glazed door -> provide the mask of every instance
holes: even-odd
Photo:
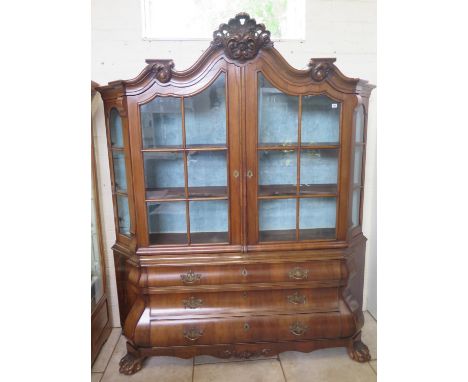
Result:
[[[251,115],[247,128],[247,148],[248,175],[247,186],[249,219],[248,240],[249,245],[288,242],[303,243],[337,239],[337,231],[339,175],[341,102],[323,94],[308,94],[307,86],[285,84],[277,78],[252,68],[247,74],[248,88],[248,98],[254,101],[247,106],[247,115]]]
[[[153,246],[180,246],[231,245],[240,242],[239,195],[238,185],[239,167],[238,142],[232,142],[238,134],[236,125],[230,121],[235,117],[236,111],[231,109],[233,93],[237,90],[235,86],[228,86],[228,82],[235,82],[235,76],[227,68],[206,79],[206,83],[198,84],[199,89],[194,91],[192,87],[178,89],[181,94],[167,96],[163,94],[139,105],[139,112],[141,132],[141,150],[144,179],[144,209],[147,231],[147,244]]]

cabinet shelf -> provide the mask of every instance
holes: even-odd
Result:
[[[222,200],[227,199],[227,187],[223,186],[208,186],[206,187],[188,187],[188,191],[189,199],[214,199],[212,200],[220,199]],[[146,190],[146,201],[161,201],[182,200],[186,200],[184,187],[174,187],[172,188],[156,189],[152,189]]]
[[[227,147],[224,145],[206,145],[199,144],[195,145],[187,145],[185,149],[181,145],[173,146],[163,146],[155,148],[147,148],[140,151],[144,152],[171,152],[194,151],[227,151]]]
[[[297,195],[297,189],[296,185],[260,185],[258,195],[259,199],[266,199],[280,197],[288,197]],[[299,196],[305,197],[310,196],[337,196],[337,184],[314,184],[312,185],[300,185],[300,191]]]
[[[318,228],[314,229],[299,229],[299,240],[303,241],[330,240],[335,239],[336,233],[335,228]],[[290,242],[296,240],[296,229],[290,229],[288,230],[277,230],[259,231],[259,238],[261,242],[274,242],[283,241]]]
[[[296,150],[300,148],[303,149],[339,149],[339,142],[305,142],[300,145],[296,144],[290,144],[268,143],[263,143],[258,145],[257,150]]]

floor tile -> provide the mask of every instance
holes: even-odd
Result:
[[[196,365],[194,369],[194,377],[193,382],[274,382],[285,382],[279,361],[275,359],[265,359],[267,360],[246,361],[242,362],[222,363]]]
[[[350,359],[345,348],[333,348],[314,351],[310,353],[290,352],[281,353],[280,358],[287,382],[308,382],[312,381],[323,382],[375,382],[377,377],[368,363],[358,363]]]
[[[154,382],[158,381],[171,382],[192,382],[193,359],[183,359],[172,357],[151,357],[145,360],[142,369],[133,375],[129,376],[120,374],[119,369],[119,361],[126,353],[126,340],[124,336],[121,336],[102,379],[101,382]]]
[[[233,362],[243,362],[247,361],[245,359],[237,358],[229,358],[225,359],[223,358],[219,358],[207,355],[204,355],[200,356],[196,356],[194,361],[195,365],[204,364],[220,363]],[[274,356],[264,357],[258,357],[251,360],[276,359],[278,358],[275,354]]]
[[[368,347],[371,355],[371,359],[373,360],[377,359],[377,323],[371,315],[366,311],[364,314],[365,322],[364,326],[362,330],[362,334],[361,339]]]
[[[91,382],[100,382],[103,375],[103,373],[93,373],[92,371],[91,376]]]
[[[372,360],[374,361],[370,361],[369,364],[377,375],[377,360]]]
[[[92,372],[102,373],[104,372],[114,350],[116,344],[119,339],[121,332],[121,328],[113,328],[109,337],[102,347],[99,354],[94,363],[92,367]]]

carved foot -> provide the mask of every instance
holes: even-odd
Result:
[[[371,355],[370,355],[368,347],[360,340],[355,340],[357,341],[352,342],[351,346],[347,348],[349,356],[352,360],[359,362],[367,362],[371,360]]]
[[[139,357],[134,355],[130,353],[127,353],[120,361],[119,365],[120,367],[119,369],[120,373],[127,375],[131,375],[141,370],[143,361],[144,361],[145,357]]]

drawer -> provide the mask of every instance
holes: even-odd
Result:
[[[266,316],[192,319],[182,320],[151,320],[151,327],[150,336],[151,346],[173,346],[255,342],[256,341],[282,341],[335,338],[341,336],[341,320],[339,312],[290,315],[274,315]]]
[[[161,295],[150,295],[150,317],[165,317],[207,315],[224,315],[254,312],[261,314],[260,312],[271,312],[288,313],[314,311],[331,311],[338,310],[338,288],[311,288],[306,289],[275,290],[263,291],[225,292],[201,293],[181,293]]]
[[[341,262],[338,260],[330,260],[328,261],[319,261],[255,264],[234,264],[206,266],[187,266],[159,267],[149,268],[147,282],[149,287],[180,286],[214,285],[227,284],[258,283],[266,283],[292,281],[296,282],[301,281],[314,281],[337,280],[341,279]]]

